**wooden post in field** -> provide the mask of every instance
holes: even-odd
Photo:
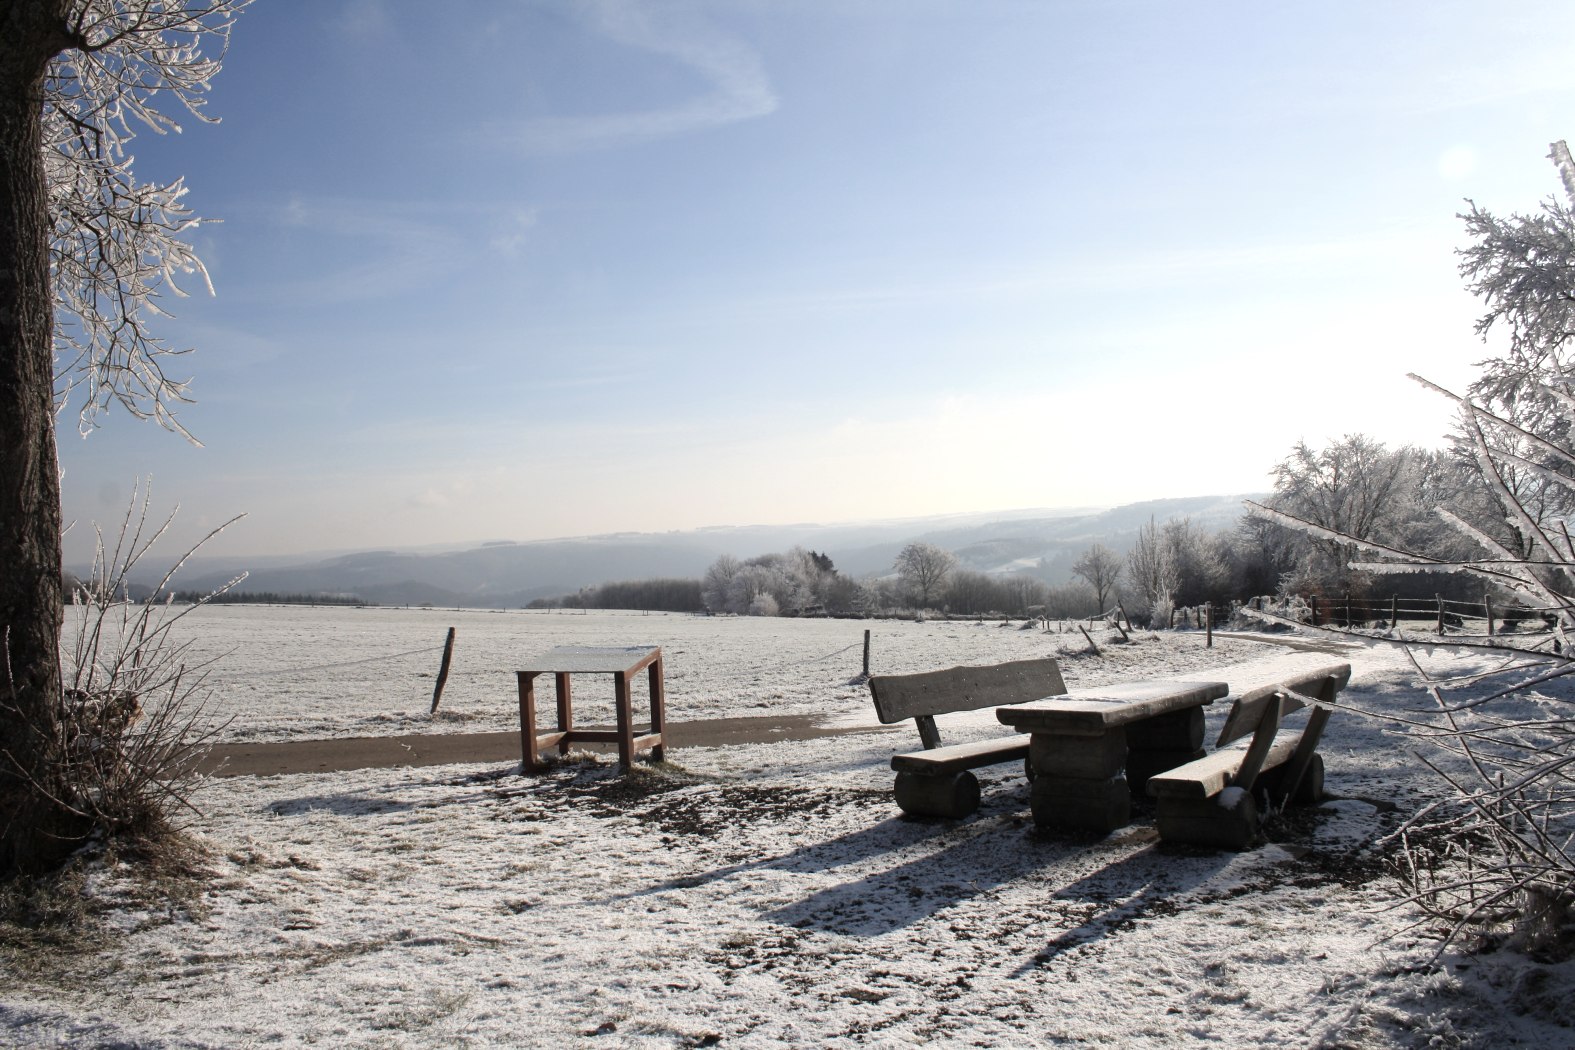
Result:
[[[870,675],[871,637],[871,631],[867,628],[864,632],[863,643],[863,652],[862,673],[864,678],[868,679]]]
[[[441,697],[449,672],[454,645],[456,630],[453,626],[448,629],[440,667],[433,694],[430,713],[436,715]]]
[[[1348,591],[1345,597],[1345,622],[1344,626],[1348,628],[1352,625],[1351,606],[1351,597]]]
[[[1317,595],[1311,595],[1309,598],[1311,621],[1311,625],[1315,627],[1319,626],[1318,607]]]
[[[1099,649],[1086,629],[1079,622],[1078,628],[1083,634],[1090,648],[1095,655],[1101,655]]]
[[[1490,638],[1494,637],[1494,628],[1493,624],[1494,618],[1493,608],[1491,602],[1491,595],[1484,593],[1484,604],[1486,613],[1487,625],[1487,633]]]
[[[1205,623],[1206,637],[1206,648],[1212,648],[1212,624],[1213,620],[1212,607],[1212,603],[1205,603],[1203,610],[1203,615]]]
[[[1392,594],[1390,606],[1390,625],[1392,630],[1398,631],[1397,596]]]
[[[1435,594],[1438,608],[1437,617],[1437,635],[1443,636],[1445,627],[1444,620],[1444,603],[1441,594]]]

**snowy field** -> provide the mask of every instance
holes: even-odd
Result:
[[[223,739],[253,741],[438,732],[484,732],[519,728],[515,669],[554,645],[658,645],[663,651],[670,720],[790,714],[869,721],[872,711],[867,688],[847,684],[861,672],[864,630],[872,630],[872,673],[892,674],[1051,655],[1088,648],[1072,624],[1053,627],[1051,633],[995,623],[708,617],[684,614],[596,613],[220,605],[201,608],[176,623],[176,639],[190,643],[193,662],[211,661],[209,717]],[[612,722],[612,690],[608,676],[575,677],[576,720]],[[1134,656],[1110,650],[1109,660],[1067,662],[1068,683],[1110,681]],[[456,647],[437,720],[428,715],[447,628],[456,628]],[[1225,664],[1257,651],[1257,646],[1221,640],[1211,656]],[[1144,652],[1142,675],[1171,674],[1163,656]]]
[[[114,940],[90,954],[31,965],[0,989],[0,1041],[19,1046],[743,1046],[1216,1047],[1571,1046],[1575,1007],[1569,971],[1498,953],[1429,965],[1435,943],[1406,931],[1417,915],[1394,904],[1395,887],[1373,845],[1435,786],[1403,742],[1369,719],[1345,712],[1333,718],[1324,746],[1332,801],[1273,821],[1268,843],[1239,854],[1161,846],[1147,811],[1108,839],[1041,835],[1032,828],[1023,779],[1005,766],[985,772],[985,806],[960,823],[901,820],[890,799],[889,755],[917,744],[911,727],[808,741],[674,751],[674,769],[622,777],[595,759],[524,778],[514,764],[212,780],[200,795],[211,880],[188,909],[148,909],[128,900]],[[1380,645],[1305,652],[1268,639],[1218,639],[1211,650],[1197,632],[1145,634],[1091,656],[1079,636],[981,624],[705,619],[691,616],[215,608],[189,622],[199,648],[230,653],[215,670],[215,715],[234,719],[225,733],[245,740],[514,728],[512,666],[552,644],[661,644],[666,656],[672,719],[810,712],[840,724],[874,724],[866,689],[855,685],[865,627],[873,631],[874,671],[892,673],[1059,654],[1070,685],[1170,676],[1250,681],[1339,658],[1356,667],[1348,700],[1382,711],[1424,705],[1402,653]],[[457,665],[435,727],[425,716],[443,633],[458,627]],[[942,726],[951,741],[1002,731],[985,711]],[[1468,670],[1477,664],[1443,650],[1422,656],[1434,670]],[[93,885],[107,899],[128,889],[107,871]]]

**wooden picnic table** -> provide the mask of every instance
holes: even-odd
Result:
[[[628,769],[639,751],[649,748],[657,762],[664,759],[665,701],[661,647],[651,646],[559,646],[527,661],[525,668],[517,671],[521,725],[522,761],[526,773],[542,768],[541,751],[556,745],[562,755],[576,742],[617,743],[621,767]],[[574,729],[570,677],[576,673],[606,673],[614,677],[616,725],[614,730]],[[554,675],[557,721],[557,730],[537,733],[535,679],[542,674]],[[631,679],[643,669],[647,672],[650,702],[650,726],[637,736],[632,713]]]
[[[1131,795],[1142,792],[1149,777],[1203,756],[1203,707],[1230,693],[1227,683],[1212,681],[1134,682],[1077,691],[1031,703],[996,709],[997,720],[1030,735],[1029,766],[1033,776],[1030,798],[1035,824],[1045,828],[1111,831],[1130,822]]]

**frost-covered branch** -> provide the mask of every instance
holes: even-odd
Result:
[[[51,273],[55,294],[56,407],[60,412],[75,403],[81,429],[86,433],[112,403],[191,438],[173,412],[189,399],[189,382],[165,372],[172,359],[184,353],[153,333],[149,320],[167,314],[161,303],[165,295],[185,296],[180,279],[196,279],[212,293],[210,277],[189,241],[201,221],[184,203],[185,181],[142,183],[133,178],[127,146],[141,129],[160,134],[182,130],[171,109],[211,123],[203,110],[210,81],[221,65],[237,15],[251,0],[78,0],[69,19],[71,46],[50,64],[42,116],[51,223]]]

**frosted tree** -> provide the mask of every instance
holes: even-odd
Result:
[[[1171,546],[1165,533],[1151,516],[1150,522],[1140,529],[1133,547],[1128,554],[1127,572],[1128,588],[1135,594],[1140,609],[1144,610],[1155,627],[1163,626],[1169,618],[1180,583],[1177,563]]]
[[[901,582],[921,608],[928,608],[934,598],[938,597],[946,580],[956,566],[956,558],[951,552],[929,543],[914,542],[904,546],[895,559],[894,568]]]
[[[50,751],[41,746],[62,715],[59,645],[62,617],[60,489],[54,427],[58,412],[76,399],[80,425],[89,428],[102,410],[115,403],[179,432],[171,409],[187,398],[185,384],[164,373],[173,350],[150,328],[164,294],[179,294],[176,275],[207,277],[185,239],[197,221],[182,205],[183,183],[144,184],[133,178],[126,146],[139,131],[162,133],[178,129],[175,112],[203,120],[204,95],[224,53],[236,14],[249,0],[9,0],[0,6],[0,567],[0,626],[5,658],[0,668],[0,873],[47,867],[83,833],[80,814],[48,788],[51,771],[38,765]]]
[[[1461,253],[1463,276],[1489,307],[1477,330],[1508,329],[1511,344],[1506,356],[1483,364],[1483,373],[1464,396],[1419,379],[1449,400],[1458,412],[1456,447],[1470,464],[1491,509],[1462,517],[1460,504],[1438,503],[1433,514],[1471,549],[1467,555],[1429,543],[1416,548],[1308,519],[1275,506],[1253,508],[1256,514],[1354,553],[1354,571],[1398,576],[1427,571],[1463,576],[1544,617],[1552,626],[1551,636],[1510,634],[1477,641],[1506,657],[1478,674],[1444,681],[1422,674],[1436,708],[1430,725],[1409,711],[1402,718],[1418,740],[1443,751],[1419,756],[1449,785],[1444,795],[1411,818],[1399,831],[1412,902],[1433,920],[1442,919],[1446,941],[1470,932],[1508,932],[1510,944],[1555,957],[1568,957],[1575,906],[1575,731],[1565,693],[1546,684],[1575,674],[1575,546],[1565,515],[1575,503],[1575,368],[1570,352],[1575,320],[1575,167],[1563,142],[1551,151],[1569,200],[1548,202],[1539,215],[1497,219],[1473,207],[1465,218],[1474,243]]]
[[[1342,593],[1353,589],[1356,579],[1349,568],[1354,549],[1349,542],[1330,538],[1337,535],[1377,540],[1396,515],[1409,460],[1415,450],[1405,448],[1392,452],[1382,443],[1361,434],[1347,435],[1321,449],[1300,441],[1274,471],[1275,491],[1269,506],[1324,530],[1311,537],[1296,587]]]
[[[733,556],[724,554],[709,566],[702,580],[701,589],[702,600],[710,612],[717,613],[732,611],[729,607],[729,596],[731,584],[741,567],[741,563]]]
[[[1102,544],[1095,543],[1085,551],[1073,565],[1071,571],[1073,575],[1082,579],[1094,590],[1099,610],[1107,610],[1106,598],[1113,595],[1116,584],[1122,572],[1122,565],[1119,556]]]

